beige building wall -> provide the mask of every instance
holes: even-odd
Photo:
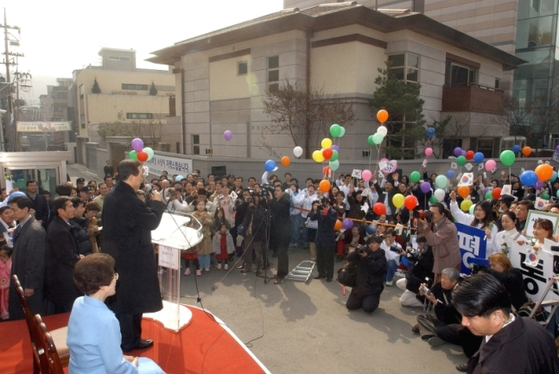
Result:
[[[250,95],[250,77],[251,59],[250,55],[246,55],[218,61],[211,62],[209,67],[210,71],[210,101],[239,98],[248,98]],[[241,62],[247,62],[247,74],[238,75],[238,64]]]

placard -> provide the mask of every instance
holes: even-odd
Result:
[[[353,169],[351,176],[354,178],[361,179],[362,177],[362,170],[357,169]]]
[[[526,232],[525,237],[529,238],[533,238],[533,225],[536,220],[540,218],[548,219],[552,222],[553,228],[552,233],[556,233],[559,222],[559,215],[554,214],[535,210],[530,210],[527,217],[526,224],[524,228]]]
[[[458,239],[461,256],[461,273],[466,274],[471,274],[471,265],[475,263],[480,264],[487,263],[486,256],[486,246],[485,231],[477,228],[459,223],[455,223],[458,233]]]
[[[185,176],[192,172],[192,159],[187,159],[179,158],[160,155],[156,153],[153,158],[149,160],[144,162],[143,165],[149,167],[151,174],[156,175],[161,175],[163,171],[167,171],[170,176],[174,174]]]
[[[164,267],[175,270],[179,270],[179,249],[167,246],[159,245],[158,258],[159,258],[158,265]]]

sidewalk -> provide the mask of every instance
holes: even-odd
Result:
[[[92,172],[84,165],[79,164],[75,163],[76,164],[67,164],[67,172],[75,186],[76,183],[76,179],[81,177],[85,179],[86,183],[91,180],[95,180],[98,183],[103,180],[97,174]]]

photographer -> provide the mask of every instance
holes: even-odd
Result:
[[[168,191],[167,197],[168,197],[167,209],[172,212],[176,211],[181,212],[187,212],[192,211],[187,203],[182,198],[181,191],[177,190],[172,186]]]
[[[321,197],[322,207],[317,210],[310,213],[308,218],[318,221],[318,227],[315,242],[316,246],[317,260],[318,276],[315,276],[314,279],[326,278],[326,282],[331,282],[333,277],[333,272],[334,264],[333,257],[336,245],[335,240],[335,233],[334,226],[338,217],[338,213],[334,209],[330,207],[330,200],[326,197]]]
[[[245,273],[250,271],[252,267],[252,261],[253,255],[257,266],[257,274],[258,276],[261,265],[262,255],[262,249],[265,248],[267,226],[267,212],[263,204],[261,204],[261,196],[256,194],[247,199],[249,206],[243,221],[238,230],[239,235],[244,236],[247,247],[243,254],[243,267],[241,272]],[[265,266],[264,262],[261,266]]]
[[[268,191],[269,195],[269,204],[271,211],[271,236],[270,243],[277,246],[277,256],[278,260],[275,284],[281,284],[289,272],[288,255],[288,247],[291,236],[290,207],[290,201],[289,196],[285,194],[280,184],[274,187],[274,194]]]
[[[384,281],[386,273],[386,259],[384,250],[379,247],[383,240],[381,237],[372,236],[368,240],[366,245],[350,252],[348,256],[348,261],[357,263],[357,285],[352,290],[346,304],[347,310],[355,310],[361,308],[366,312],[371,313],[378,307],[381,294],[384,288]]]
[[[426,244],[426,238],[422,236],[417,238],[417,250],[413,250],[410,246],[406,250],[406,256],[413,264],[406,274],[406,277],[401,279],[396,282],[397,286],[404,291],[400,298],[401,305],[407,307],[423,307],[423,298],[418,296],[420,283],[425,283],[427,278],[431,280],[433,279],[433,253],[431,247]],[[429,287],[431,286],[431,282],[427,282]]]

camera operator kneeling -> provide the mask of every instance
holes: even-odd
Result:
[[[384,288],[384,281],[386,274],[386,258],[384,250],[380,248],[383,238],[374,236],[369,238],[366,245],[352,251],[348,255],[348,261],[357,263],[357,285],[352,290],[346,304],[347,309],[354,310],[361,308],[366,312],[371,313],[378,307],[381,294]]]

